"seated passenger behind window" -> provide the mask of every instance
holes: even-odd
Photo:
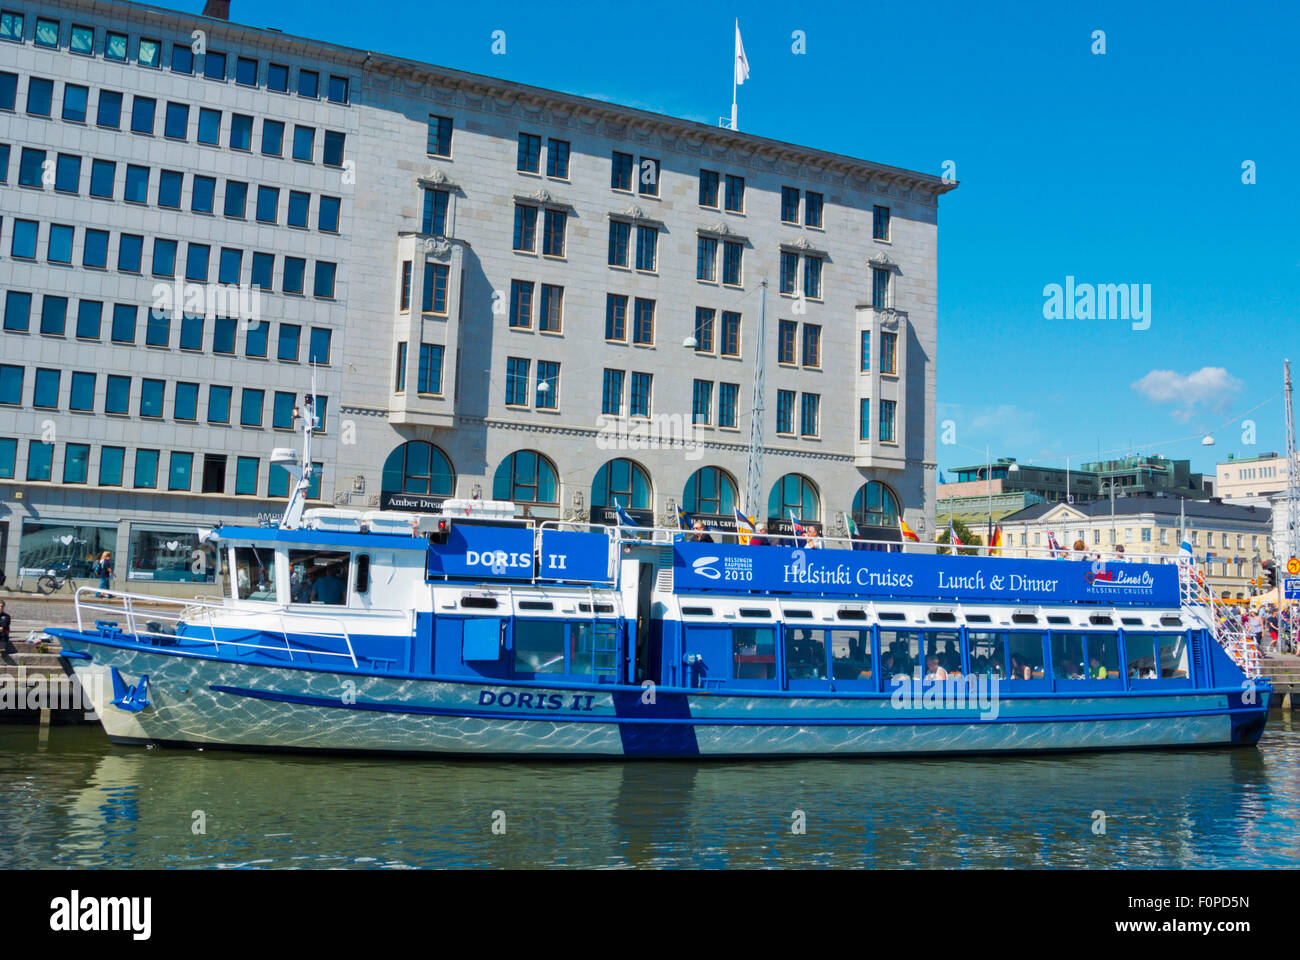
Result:
[[[322,571],[314,567],[304,571],[300,582],[293,593],[293,603],[311,603],[314,586]]]
[[[944,681],[948,679],[948,673],[943,667],[939,665],[939,657],[933,654],[926,657],[926,666],[925,679],[928,681]]]
[[[1011,661],[1011,672],[1012,678],[1019,680],[1028,680],[1032,679],[1032,671],[1030,667],[1021,656],[1020,654],[1012,654]]]
[[[1081,678],[1077,664],[1073,661],[1069,659],[1061,660],[1059,678],[1076,679]]]
[[[961,659],[959,653],[951,647],[952,641],[945,640],[943,649],[939,653],[942,664],[944,668],[950,671],[957,670],[960,666]]]
[[[343,579],[339,576],[337,567],[331,567],[315,579],[311,593],[311,602],[333,605],[338,605],[343,603],[346,588]]]
[[[1108,678],[1108,672],[1106,668],[1101,665],[1098,657],[1092,656],[1089,662],[1090,663],[1089,676],[1092,679],[1104,679]]]

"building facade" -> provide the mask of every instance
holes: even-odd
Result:
[[[861,529],[892,540],[900,514],[922,531],[933,524],[937,200],[954,185],[931,176],[555,92],[139,4],[74,1],[6,4],[0,17],[0,112],[5,113],[0,223],[0,556],[12,577],[64,562],[83,577],[102,550],[114,553],[117,577],[201,591],[214,574],[196,541],[196,527],[270,517],[282,510],[289,476],[269,461],[272,447],[295,446],[295,408],[307,392],[318,398],[312,502],[370,509],[431,509],[450,496],[514,500],[520,516],[605,519],[616,501],[640,520],[673,523],[678,509],[723,521],[739,505],[760,519],[797,517],[840,533],[850,512]],[[743,504],[754,408],[761,408],[764,443],[759,503]],[[761,348],[767,385],[756,406],[753,380]]]
[[[991,474],[993,483],[999,492],[1027,492],[1053,502],[1083,501],[1109,497],[1113,489],[1116,494],[1162,493],[1189,498],[1209,498],[1214,492],[1213,481],[1190,470],[1190,461],[1139,455],[1113,460],[1080,463],[1072,468],[1020,464],[1013,458],[999,458],[992,463],[958,467],[952,471],[953,482],[938,484],[938,497],[973,495],[983,491],[987,475]]]
[[[1115,545],[1123,545],[1126,555],[1176,554],[1185,535],[1206,574],[1208,587],[1220,597],[1242,598],[1252,596],[1251,580],[1263,575],[1262,562],[1273,557],[1272,512],[1266,508],[1226,504],[1217,499],[1197,500],[1148,494],[1116,497],[1113,507],[1109,500],[1069,503],[1038,503],[1003,519],[1005,556],[1045,556],[1049,531],[1064,549],[1083,539],[1088,552],[1107,558],[1115,555]]]
[[[1249,497],[1266,497],[1286,490],[1288,479],[1286,457],[1275,452],[1269,452],[1257,457],[1239,458],[1232,456],[1216,465],[1216,492],[1225,499],[1237,499]]]

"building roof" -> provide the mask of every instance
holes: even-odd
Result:
[[[1180,503],[1186,519],[1193,520],[1239,523],[1251,523],[1267,526],[1271,524],[1272,512],[1269,508],[1229,504],[1218,501],[1145,494],[1134,496],[1117,496],[1114,501],[1114,514],[1117,518],[1153,514],[1163,517],[1177,518],[1180,514]],[[1107,499],[1078,501],[1072,504],[1049,502],[1034,504],[1005,518],[1004,522],[1034,521],[1057,507],[1066,507],[1089,518],[1110,518],[1112,509],[1111,500]]]
[[[637,133],[656,128],[676,134],[683,152],[698,152],[709,144],[745,154],[759,153],[779,159],[804,162],[849,176],[898,184],[917,192],[918,203],[937,205],[937,197],[957,187],[957,181],[930,174],[866,160],[605,101],[440,66],[396,56],[293,35],[274,28],[260,28],[219,17],[197,15],[126,0],[72,0],[110,16],[123,6],[146,14],[188,36],[197,19],[226,33],[247,35],[260,42],[315,50],[356,68],[463,91],[483,100],[484,109],[501,113],[509,105],[535,113],[546,110],[562,117],[580,117],[630,126]],[[252,3],[235,3],[233,13],[254,8]]]

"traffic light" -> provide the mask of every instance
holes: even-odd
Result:
[[[1277,583],[1277,570],[1276,563],[1273,559],[1268,559],[1263,561],[1261,565],[1266,573],[1266,585],[1270,588],[1276,587]]]

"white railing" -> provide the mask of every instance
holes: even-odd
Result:
[[[226,647],[287,653],[291,662],[295,654],[346,657],[358,668],[355,651],[344,621],[338,617],[305,612],[286,611],[279,608],[259,610],[237,608],[224,602],[152,596],[86,587],[77,589],[74,599],[78,631],[85,632],[83,611],[126,618],[127,633],[133,636],[175,640],[178,634],[140,628],[141,619],[147,626],[152,621],[207,628],[209,636],[205,639],[201,634],[188,633],[183,636],[184,640],[211,643],[215,649]],[[221,614],[221,626],[273,634],[262,622],[243,626],[233,621],[243,618],[262,620],[275,618],[284,646],[280,646],[217,638],[216,613]],[[344,652],[294,647],[289,638],[290,631],[296,636],[343,640],[348,649]],[[309,629],[287,629],[287,623],[294,621],[338,624],[338,633]]]

